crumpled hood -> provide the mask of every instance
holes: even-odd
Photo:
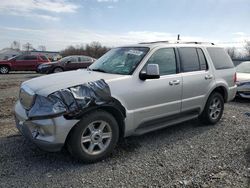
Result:
[[[92,71],[82,70],[77,70],[75,71],[71,71],[53,74],[39,77],[23,82],[24,83],[21,85],[25,85],[35,92],[37,94],[44,96],[46,96],[56,91],[74,86],[83,84],[92,81],[103,79],[108,83],[112,81],[121,78],[125,78],[129,76],[125,75],[110,74]]]
[[[237,73],[237,81],[240,82],[250,82],[250,74],[246,73]]]

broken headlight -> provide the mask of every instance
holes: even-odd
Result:
[[[28,110],[31,108],[34,102],[35,98],[35,93],[28,87],[24,85],[22,86],[21,87],[19,94],[19,98],[20,102],[25,109]]]
[[[52,117],[59,116],[66,112],[66,108],[62,101],[58,98],[52,95],[45,97],[38,95],[37,95],[35,99],[34,105],[32,107],[28,112],[28,117],[31,119],[44,119]]]

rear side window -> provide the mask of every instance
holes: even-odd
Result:
[[[223,48],[214,48],[208,47],[207,49],[210,56],[216,69],[224,69],[233,68],[234,66],[234,65],[231,59],[228,54],[227,54]]]
[[[196,53],[196,48],[184,47],[183,48],[179,48],[179,53],[181,62],[181,66],[182,72],[200,71],[200,66],[197,51]]]
[[[146,64],[158,64],[159,66],[160,75],[163,75],[176,74],[176,61],[175,52],[173,48],[164,48],[156,51],[149,59]]]

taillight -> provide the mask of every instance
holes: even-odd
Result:
[[[235,71],[233,78],[234,83],[238,82],[237,81],[237,73]]]

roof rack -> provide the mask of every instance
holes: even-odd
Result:
[[[149,44],[162,43],[177,44],[207,44],[216,45],[214,43],[208,42],[204,42],[190,41],[186,42],[182,41],[155,41],[151,42],[142,42],[138,44]]]

